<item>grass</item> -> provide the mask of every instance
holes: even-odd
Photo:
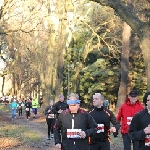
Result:
[[[9,119],[3,118],[5,117],[1,115],[0,118],[1,122],[0,120],[0,149],[6,147],[10,147],[8,148],[13,147],[19,145],[26,144],[26,145],[30,143],[31,142],[39,141],[40,139],[40,138],[37,133],[34,132],[28,129],[23,125],[19,125],[15,124]],[[3,106],[5,105],[0,105],[0,114],[1,114],[5,115],[3,114],[10,112],[10,108],[8,107]]]

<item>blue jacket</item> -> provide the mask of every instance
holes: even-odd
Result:
[[[10,105],[11,108],[13,109],[17,109],[17,103],[16,102],[12,102]]]

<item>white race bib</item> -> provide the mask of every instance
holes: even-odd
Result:
[[[127,117],[127,124],[130,125],[133,117]]]
[[[145,140],[145,146],[150,146],[150,135],[146,135]]]
[[[79,134],[81,131],[81,129],[67,129],[67,138],[78,138],[76,139],[81,138]]]
[[[48,115],[48,118],[54,118],[54,116],[52,116]]]
[[[29,111],[29,108],[26,108],[26,111]]]
[[[98,124],[97,130],[98,128],[97,133],[99,133],[104,132],[104,124]]]

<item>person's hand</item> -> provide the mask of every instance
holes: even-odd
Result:
[[[115,127],[111,127],[110,130],[110,132],[116,132],[116,128]]]
[[[61,150],[61,144],[56,144],[55,146],[57,150]]]
[[[48,114],[50,111],[52,110],[48,110]]]
[[[63,110],[60,109],[58,112],[59,113],[61,113]]]
[[[144,129],[145,134],[150,134],[150,125],[147,125],[149,126]]]
[[[80,137],[84,139],[86,136],[85,132],[83,131],[82,131],[79,133]]]

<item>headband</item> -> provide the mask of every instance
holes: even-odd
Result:
[[[80,104],[80,100],[67,100],[67,103],[68,105],[73,104]]]

